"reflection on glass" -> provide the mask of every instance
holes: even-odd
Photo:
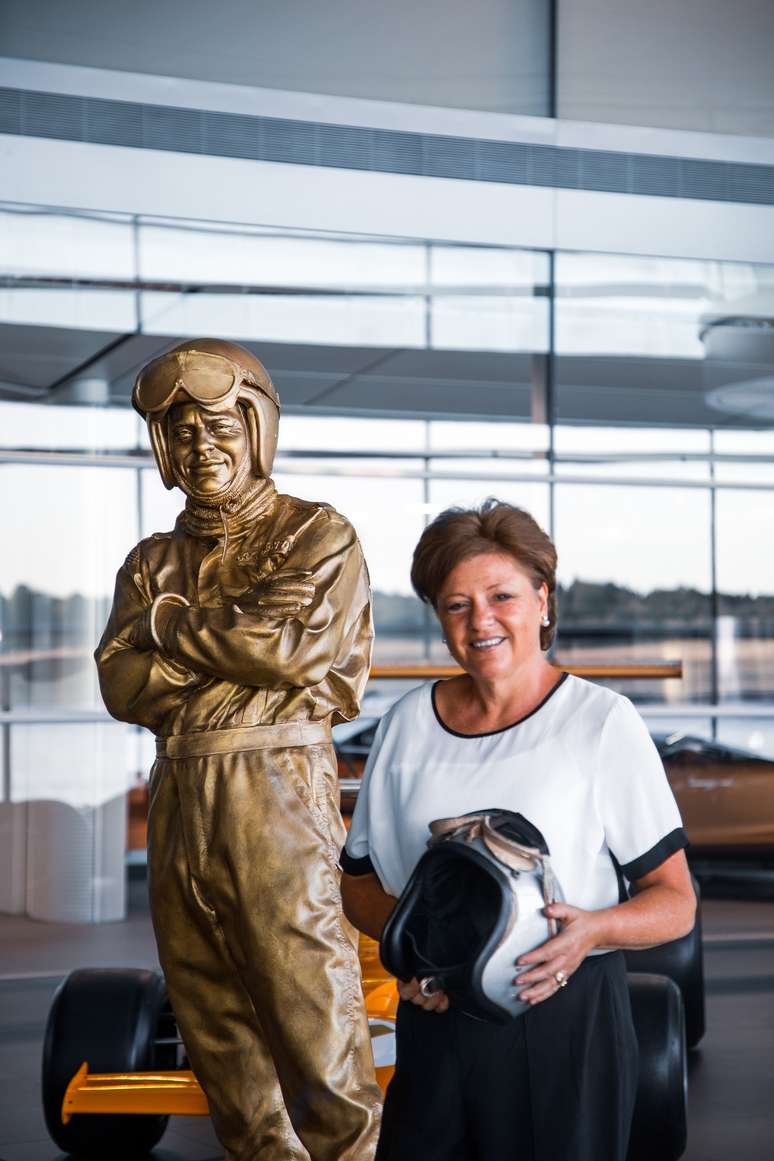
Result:
[[[499,422],[451,421],[433,420],[430,425],[430,446],[433,452],[478,450],[496,454],[501,451],[511,451],[534,455],[547,452],[549,444],[549,429],[545,424]]]
[[[141,294],[141,311],[144,332],[149,334],[192,335],[216,333],[223,338],[295,343],[310,343],[372,346],[387,345],[422,347],[426,342],[425,299],[417,296],[355,298],[350,296],[328,297],[227,294],[174,294],[153,291]]]
[[[445,246],[434,244],[429,249],[429,283],[433,294],[431,306],[431,343],[434,348],[455,350],[524,351],[546,351],[548,342],[548,301],[546,297],[536,297],[536,291],[545,287],[548,275],[548,259],[545,253],[487,247]]]
[[[349,478],[326,475],[287,475],[278,471],[275,481],[279,490],[307,499],[327,501],[351,521],[359,536],[371,578],[376,636],[374,657],[377,663],[420,661],[424,653],[422,609],[411,590],[409,577],[412,553],[424,524],[423,485],[421,479],[399,479]]]
[[[0,726],[0,815],[0,914],[24,914],[26,902],[27,823],[25,803],[13,803],[10,799],[10,768],[6,768],[6,753],[10,753],[10,725],[6,722]],[[3,697],[2,708],[6,708],[7,703]]]
[[[64,450],[73,449],[98,452],[106,450],[129,451],[136,447],[140,421],[139,416],[125,407],[52,406],[46,404],[3,401],[0,419],[0,447]]]
[[[770,266],[734,262],[559,252],[556,256],[557,346],[558,353],[586,352],[699,357],[703,354],[700,334],[707,312],[731,311],[758,295],[770,293],[774,282],[774,272]]]
[[[142,470],[140,499],[141,507],[141,534],[143,538],[151,535],[155,532],[165,532],[173,529],[178,515],[184,507],[185,498],[178,488],[167,490],[164,486],[156,467]]]
[[[0,464],[0,478],[4,495],[19,499],[0,508],[0,533],[7,550],[0,561],[0,593],[2,597],[2,661],[10,707],[101,707],[91,653],[104,627],[116,573],[137,536],[135,478],[133,470]]]
[[[644,705],[641,711],[646,724],[652,736],[662,739],[667,739],[673,736],[682,736],[687,735],[708,739],[712,737],[713,722],[710,717],[689,717],[665,714],[653,712],[654,706]],[[624,687],[623,693],[628,692]]]
[[[430,450],[434,454],[429,462],[433,474],[469,477],[461,479],[434,480],[430,485],[432,498],[444,497],[440,506],[459,504],[472,506],[491,494],[531,510],[529,502],[518,498],[525,495],[539,497],[535,518],[547,525],[547,490],[532,490],[530,485],[512,477],[542,477],[548,473],[549,429],[544,425],[528,423],[456,421],[432,421],[429,425]],[[545,522],[537,513],[546,511]]]
[[[325,450],[355,453],[378,451],[407,454],[425,451],[427,436],[427,423],[422,420],[379,419],[342,416],[306,416],[294,414],[283,416],[280,423],[278,454],[299,450]]]
[[[11,756],[10,803],[0,805],[0,813],[11,811],[15,805],[25,803],[26,877],[24,908],[32,918],[65,922],[94,922],[123,918],[125,910],[126,789],[136,775],[135,731],[119,723],[79,724],[12,725],[11,732]]]
[[[548,488],[544,483],[495,481],[476,479],[432,479],[430,486],[430,502],[427,507],[428,514],[432,517],[449,507],[471,508],[480,506],[485,499],[494,498],[524,509],[544,528],[548,529]]]
[[[485,491],[486,495],[517,491],[524,486],[525,478],[529,479],[544,477],[549,469],[546,459],[527,459],[505,454],[500,458],[475,457],[458,454],[453,457],[443,456],[434,456],[431,461],[432,471],[436,477],[451,476],[450,483],[453,490],[458,478],[463,485],[468,483]]]
[[[410,287],[424,284],[426,275],[425,245],[385,242],[367,239],[283,233],[245,227],[208,226],[200,222],[176,224],[144,220],[139,228],[140,270],[143,279],[203,283],[257,285],[270,287],[303,286],[347,288]]]
[[[744,482],[749,483],[774,484],[774,430],[749,431],[733,429],[729,430],[716,430],[713,434],[714,451],[716,456],[715,469],[715,477],[719,482],[730,483]],[[725,457],[735,457],[731,461]]]
[[[774,699],[774,551],[771,546],[774,527],[774,497],[767,491],[735,491],[718,489],[716,499],[718,616],[716,627],[719,696],[723,701]]]
[[[15,280],[0,291],[0,319],[7,322],[121,333],[137,329],[164,335],[215,333],[234,338],[363,346],[433,347],[448,350],[545,351],[548,339],[547,254],[510,248],[442,244],[300,231],[277,231],[267,227],[45,211],[31,206],[0,212],[0,239],[7,240],[5,273]]]
[[[546,351],[548,342],[548,311],[547,300],[504,295],[497,297],[482,295],[475,296],[461,295],[457,296],[433,296],[431,308],[432,347],[453,350],[518,351]]]
[[[699,321],[709,305],[708,267],[714,264],[695,261],[612,255],[558,253],[556,257],[556,349],[559,354],[585,353],[655,357],[701,358],[702,353]]]
[[[339,385],[338,407],[374,402],[393,412],[502,416],[502,423],[286,413],[281,426],[276,483],[289,493],[330,503],[355,523],[373,582],[377,662],[448,661],[434,617],[412,594],[409,579],[412,552],[425,523],[446,506],[477,504],[490,495],[521,505],[548,527],[553,467],[555,535],[560,557],[559,658],[569,661],[683,660],[684,681],[619,682],[615,686],[650,708],[654,734],[690,733],[774,759],[774,727],[765,716],[708,717],[703,702],[770,704],[774,698],[774,442],[769,413],[774,367],[769,336],[774,266],[580,254],[556,255],[556,427],[529,424],[534,386],[549,340],[548,256],[527,250],[274,231],[263,228],[63,213],[0,210],[0,322],[61,328],[54,352],[32,340],[20,363],[34,392],[136,325],[136,275],[145,280],[141,320],[160,345],[196,332],[275,341],[280,393],[298,407]],[[172,529],[185,498],[163,487],[155,470],[0,463],[2,556],[0,560],[0,707],[22,719],[0,725],[0,908],[77,920],[120,915],[126,786],[153,761],[151,735],[112,724],[28,722],[28,716],[102,712],[91,654],[107,617],[115,573],[137,536]],[[130,409],[3,402],[0,415],[0,448],[100,452],[149,449],[145,427]],[[407,685],[370,685],[365,711],[378,712]],[[710,597],[713,481],[717,598]],[[756,413],[739,414],[747,391]],[[46,893],[51,883],[64,885],[62,899]]]
[[[556,544],[559,556],[559,631],[557,651],[564,660],[620,662],[683,660],[683,679],[632,683],[627,692],[644,700],[665,700],[673,703],[710,700],[712,693],[710,514],[708,491],[673,488],[666,489],[560,484],[555,489]]]
[[[123,793],[136,775],[137,754],[136,733],[133,728],[117,722],[94,723],[53,723],[25,725],[15,723],[11,729],[11,800],[15,802],[45,800],[57,801],[77,811],[83,808],[103,806]]]
[[[568,424],[554,426],[554,446],[557,475],[585,476],[592,480],[611,477],[662,480],[708,480],[710,475],[709,456],[711,448],[710,432],[703,430],[662,427],[657,428],[574,426]]]
[[[135,330],[137,321],[135,295],[134,291],[65,287],[54,288],[19,288],[5,287],[0,290],[0,322],[7,324],[51,326],[90,331],[126,332]]]
[[[435,243],[430,246],[430,280],[433,286],[442,287],[491,289],[495,288],[513,293],[517,291],[531,296],[536,288],[544,288],[548,281],[548,257],[544,252],[480,246],[446,245]]]
[[[366,455],[349,458],[330,457],[322,452],[316,456],[312,453],[296,458],[286,457],[278,460],[273,475],[297,479],[301,488],[305,487],[305,481],[311,476],[326,480],[326,487],[339,487],[349,479],[352,483],[350,490],[350,503],[353,490],[364,477],[387,488],[391,487],[394,480],[402,481],[405,476],[421,477],[425,461],[418,459],[398,457],[391,454],[383,455]]]
[[[751,718],[730,718],[722,717],[717,720],[717,738],[720,743],[730,746],[741,748],[758,757],[774,761],[774,722],[770,716]]]
[[[769,385],[774,365],[770,326],[774,268],[755,264],[629,256],[557,253],[556,258],[555,325],[557,417],[578,422],[615,422],[651,425],[722,426],[743,418],[771,419]]]
[[[12,210],[0,211],[0,273],[21,276],[43,276],[73,278],[133,279],[135,273],[133,223],[127,215],[60,213],[37,207],[19,206]]]

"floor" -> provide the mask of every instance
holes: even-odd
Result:
[[[689,1142],[684,1161],[773,1161],[774,1147],[774,903],[766,898],[704,898],[705,966],[707,977],[707,1034],[699,1049],[691,1054],[689,1089]],[[0,1161],[57,1161],[62,1156],[46,1135],[39,1099],[40,1049],[47,1011],[58,981],[73,968],[87,966],[156,966],[155,946],[140,884],[134,883],[130,918],[123,923],[95,926],[51,925],[14,917],[0,917]],[[152,1156],[159,1161],[214,1161],[223,1156],[207,1118],[176,1117]],[[738,896],[745,886],[731,888]]]

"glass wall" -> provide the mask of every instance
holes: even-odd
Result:
[[[37,212],[33,207],[7,207],[0,215],[3,288],[0,292],[0,472],[4,553],[0,559],[0,772],[0,878],[18,910],[19,867],[25,862],[15,806],[68,811],[73,827],[86,827],[94,850],[115,821],[124,793],[152,762],[152,741],[144,732],[109,723],[100,702],[91,655],[107,616],[115,571],[139,536],[171,528],[181,505],[180,493],[164,491],[153,465],[144,426],[127,405],[137,367],[187,333],[220,333],[247,342],[265,359],[285,406],[274,478],[282,491],[331,503],[354,522],[363,544],[373,584],[377,663],[448,660],[433,617],[410,592],[411,553],[425,522],[448,505],[471,505],[493,495],[525,507],[554,535],[559,553],[560,662],[683,661],[683,680],[623,682],[621,688],[641,703],[655,732],[695,732],[774,757],[774,647],[774,436],[771,268],[750,265],[539,252],[410,241],[296,233],[195,223]],[[110,911],[105,899],[93,898],[91,915]]]
[[[351,236],[113,215],[104,216],[9,205],[0,210],[0,326],[57,328],[57,356],[104,347],[110,358],[97,369],[109,372],[102,397],[89,402],[126,401],[131,383],[115,370],[135,373],[131,358],[121,363],[118,352],[128,334],[143,333],[148,351],[179,334],[204,334],[277,345],[285,355],[285,374],[279,385],[285,405],[315,404],[353,363],[342,353],[374,349],[368,360],[385,364],[382,376],[393,385],[392,410],[413,411],[411,398],[399,392],[412,373],[422,379],[430,412],[471,411],[467,397],[457,407],[432,391],[433,375],[445,392],[456,379],[462,389],[471,379],[482,392],[496,393],[501,384],[509,387],[502,414],[530,417],[531,355],[547,351],[549,310],[547,296],[548,256],[543,252]],[[53,365],[25,346],[19,351],[27,395],[51,385]],[[338,361],[321,353],[304,361],[284,348],[333,347],[342,354]],[[59,386],[57,402],[73,401],[73,388]],[[369,405],[353,398],[350,409]]]
[[[621,255],[557,254],[555,261],[554,447],[556,456],[555,513],[563,579],[562,646],[577,656],[625,654],[682,657],[685,677],[681,683],[648,684],[634,691],[643,702],[662,702],[658,721],[666,723],[669,702],[719,705],[722,712],[708,723],[718,739],[759,752],[774,753],[774,735],[763,714],[734,718],[733,706],[770,705],[774,688],[774,652],[771,617],[774,557],[770,548],[774,519],[774,332],[771,327],[773,268],[744,263],[646,258]],[[578,528],[578,520],[588,520],[593,531],[583,544],[575,545],[563,537],[563,528]]]
[[[774,576],[765,538],[772,521],[772,489],[719,483],[707,432],[554,426],[532,424],[289,416],[284,417],[275,477],[279,489],[307,498],[324,500],[346,514],[358,529],[372,575],[378,628],[377,661],[439,659],[439,645],[411,593],[408,579],[412,549],[426,521],[446,506],[475,504],[492,495],[527,508],[554,536],[559,550],[560,624],[559,650],[564,660],[587,661],[683,660],[684,682],[649,683],[626,688],[644,700],[679,704],[773,699],[774,693]],[[96,465],[97,452],[91,465],[0,462],[4,494],[19,500],[2,508],[4,542],[20,547],[4,555],[2,567],[3,691],[5,710],[63,707],[97,711],[101,705],[90,655],[106,618],[115,570],[138,536],[172,527],[182,502],[178,492],[164,490],[144,445],[132,452],[138,424],[129,410],[91,409],[108,424],[124,427],[123,457],[135,454],[137,467]],[[77,409],[5,403],[3,412],[36,423],[40,443],[43,420],[75,418]],[[674,450],[642,451],[650,434]],[[686,462],[676,449],[680,443],[695,450]],[[33,442],[20,427],[16,445]],[[63,422],[56,435],[66,444]]]
[[[36,918],[78,922],[114,919],[123,915],[125,891],[126,792],[140,770],[139,734],[134,728],[107,720],[100,698],[92,655],[106,620],[115,572],[138,531],[137,474],[131,468],[97,466],[98,459],[130,450],[136,441],[137,419],[128,411],[5,402],[0,405],[0,440],[9,455],[23,447],[27,454],[20,463],[0,458],[0,533],[4,547],[0,563],[0,731],[3,759],[0,805],[0,911],[26,911]],[[67,462],[77,447],[82,463]]]

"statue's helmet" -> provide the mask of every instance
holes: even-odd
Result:
[[[167,434],[167,415],[173,404],[187,398],[210,411],[224,411],[240,404],[244,412],[251,450],[252,470],[254,475],[265,478],[270,476],[277,443],[280,405],[279,398],[268,373],[256,356],[240,345],[226,341],[205,338],[186,341],[147,364],[137,376],[132,395],[132,405],[147,422],[151,444],[164,485],[170,490],[175,484]]]

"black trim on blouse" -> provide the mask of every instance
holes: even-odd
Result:
[[[504,732],[526,721],[542,708],[565,681],[569,675],[566,671],[561,673],[559,679],[540,702],[527,714],[513,722],[498,729],[481,733],[467,734],[458,732],[447,725],[440,716],[436,703],[436,690],[440,682],[434,683],[431,690],[431,703],[436,720],[444,731],[456,737],[464,739],[479,738],[493,736]]]
[[[340,857],[340,865],[344,873],[353,876],[360,876],[375,872],[370,856],[354,857],[348,853],[346,847],[342,849]]]
[[[623,873],[630,882],[634,882],[655,869],[674,853],[688,846],[687,836],[683,827],[678,827],[662,838],[650,849],[635,859],[625,864],[621,864],[621,869]]]
[[[622,870],[621,866],[613,852],[608,850],[611,862],[616,876],[619,898],[619,903],[627,902],[629,896],[629,892],[627,887],[626,878]]]

